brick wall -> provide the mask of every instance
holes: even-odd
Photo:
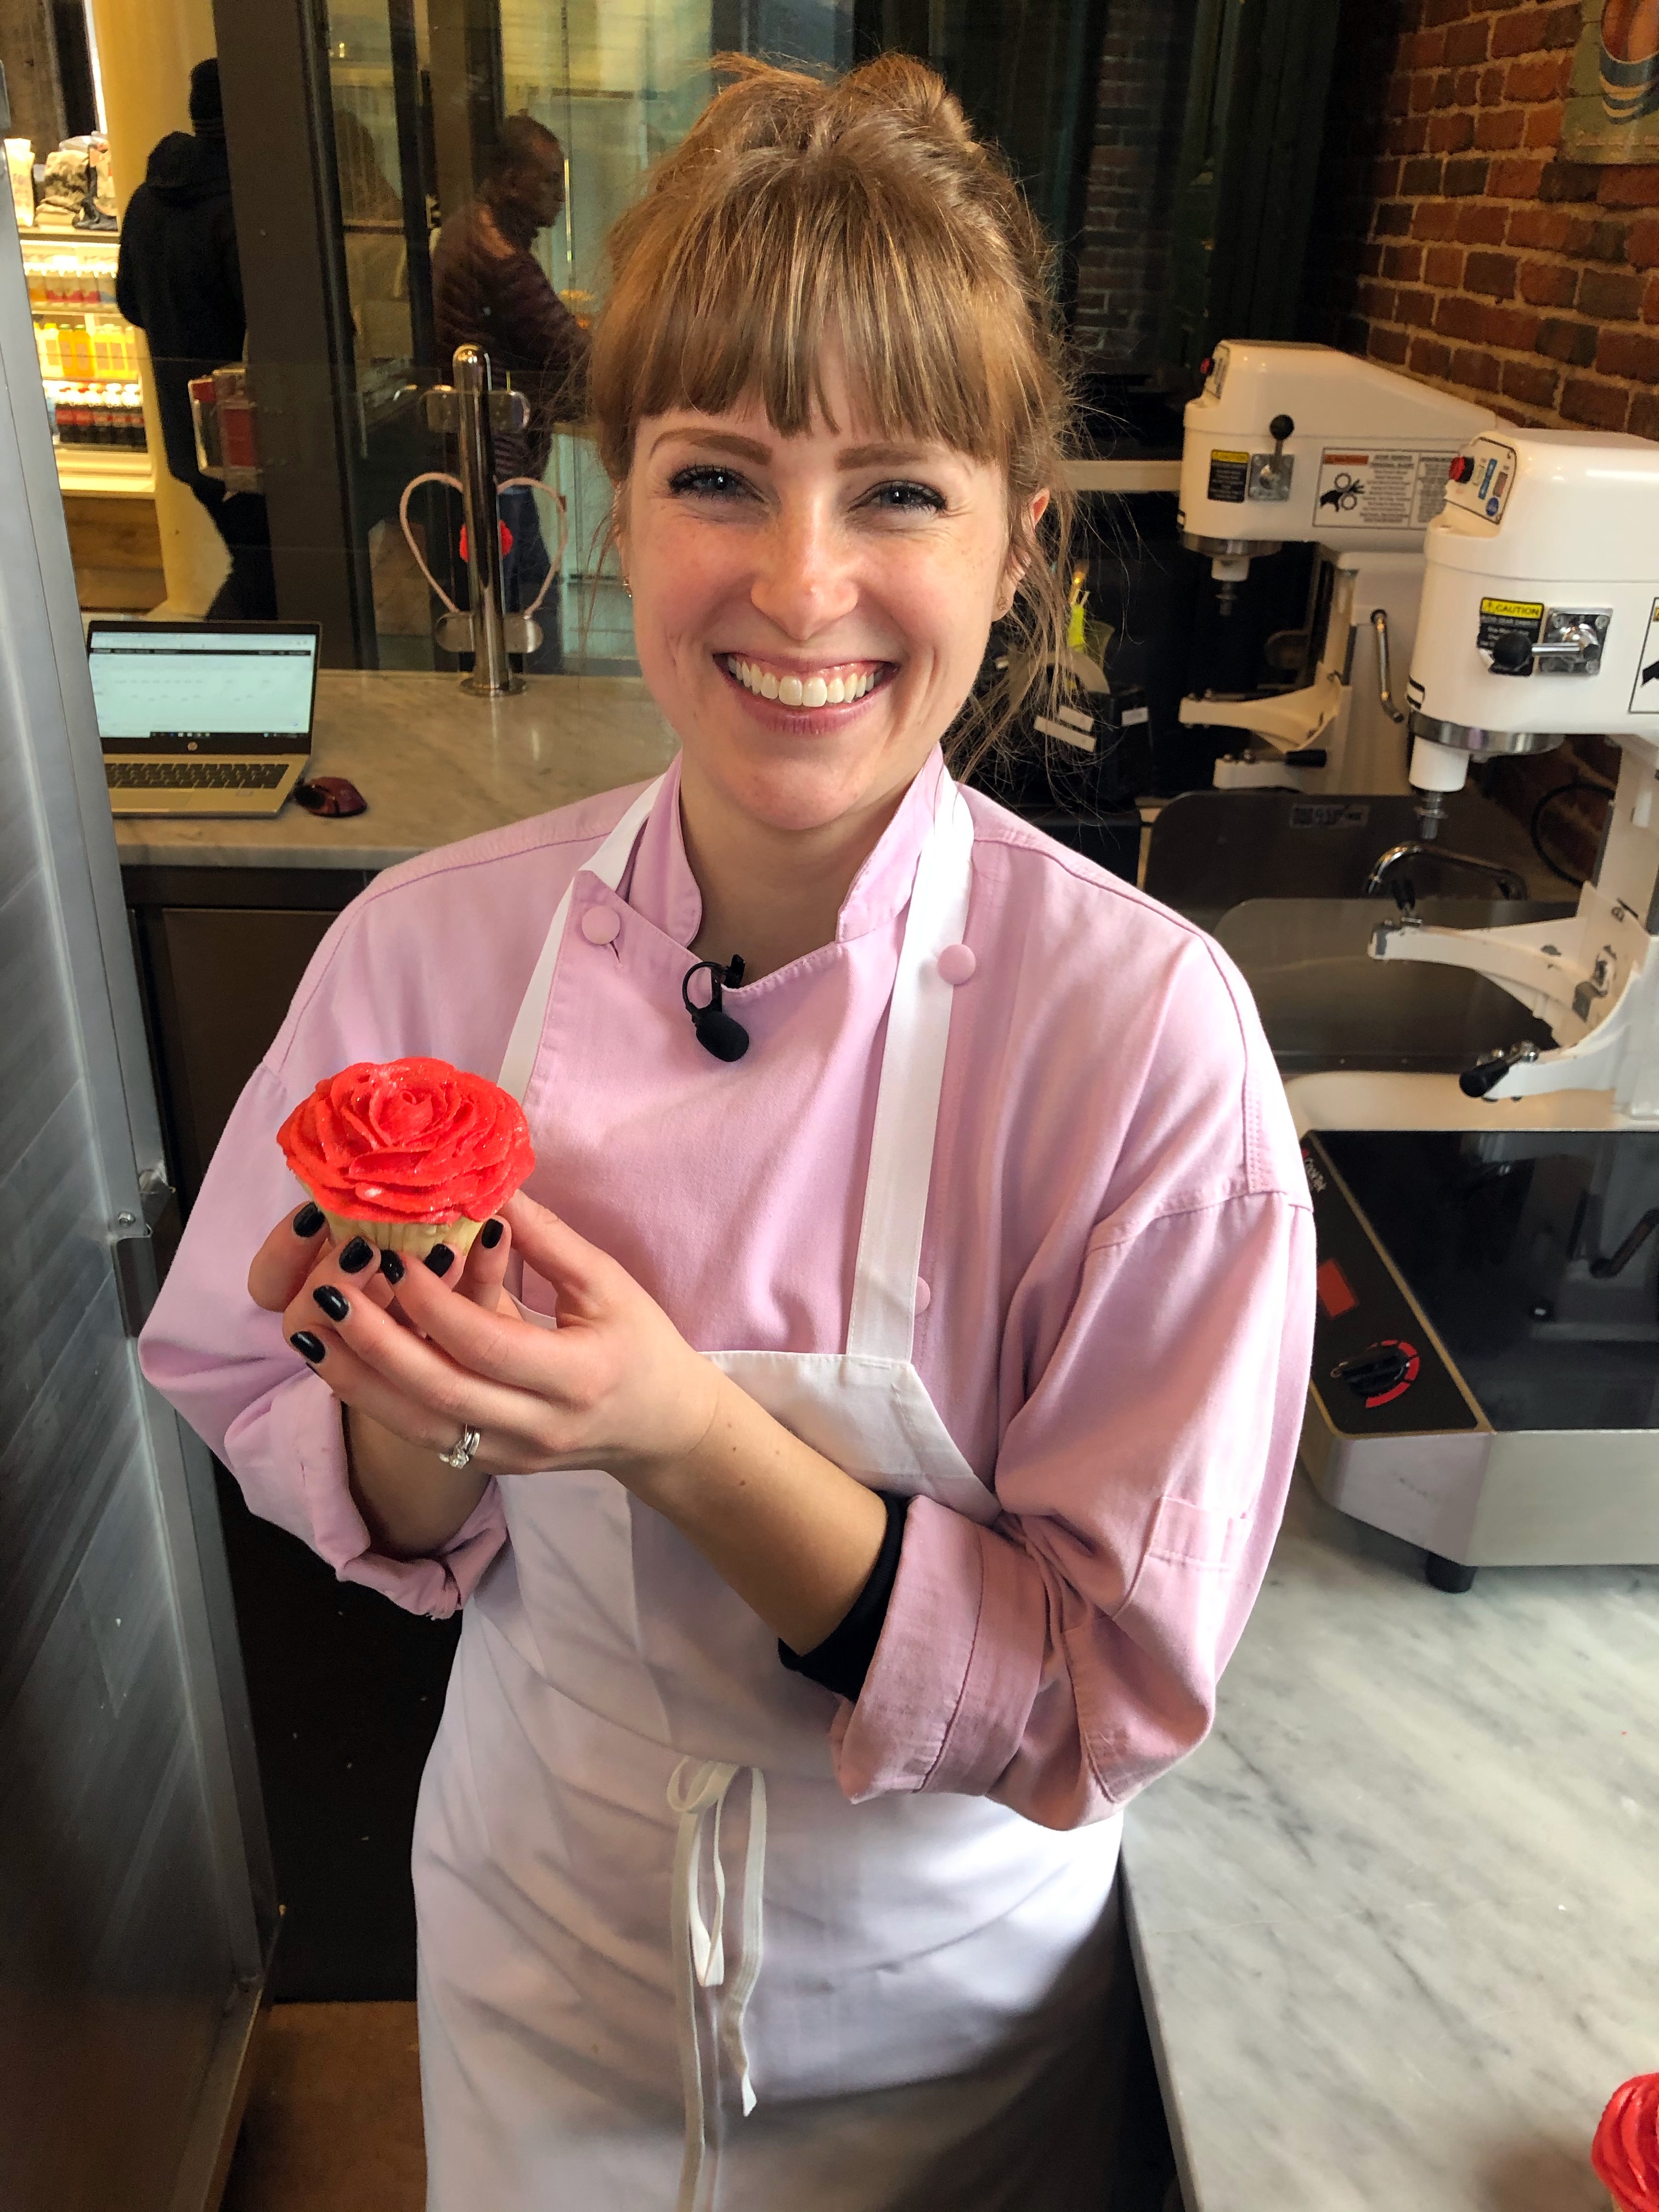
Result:
[[[1407,0],[1398,8],[1382,86],[1382,126],[1358,179],[1350,166],[1343,197],[1349,228],[1346,272],[1327,294],[1320,336],[1486,402],[1518,422],[1659,434],[1659,167],[1591,166],[1563,161],[1558,150],[1567,83],[1583,17],[1577,1],[1492,6],[1477,0]]]
[[[1191,0],[1109,0],[1103,52],[1085,225],[1079,254],[1074,342],[1085,367],[1113,371],[1140,369],[1150,359],[1167,262],[1173,165],[1178,149],[1194,12]]]

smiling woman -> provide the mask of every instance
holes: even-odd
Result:
[[[1053,638],[1063,392],[1036,231],[1008,176],[929,71],[891,58],[830,82],[734,63],[734,78],[617,229],[591,383],[645,676],[682,749],[665,777],[389,870],[333,928],[224,1136],[142,1348],[146,1370],[220,1451],[257,1508],[402,1605],[466,1618],[416,1831],[422,2076],[432,2212],[615,2207],[679,2212],[1084,2212],[1106,2192],[1104,2032],[1121,1806],[1199,1740],[1270,1551],[1298,1432],[1312,1310],[1307,1189],[1281,1091],[1243,983],[1197,931],[953,781],[943,760],[1000,615]],[[301,1207],[273,1139],[297,1104],[344,1065],[415,1055],[492,1074],[525,1106],[537,1165],[469,1250],[408,1265]],[[720,988],[747,1051],[718,1049],[693,982]]]

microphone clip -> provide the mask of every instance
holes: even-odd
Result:
[[[723,1008],[723,989],[740,987],[745,971],[743,958],[734,955],[728,964],[712,960],[695,963],[682,980],[682,998],[699,1043],[716,1058],[729,1064],[744,1055],[750,1044],[749,1032]],[[708,975],[710,996],[705,1004],[698,1005],[690,997],[690,981],[701,972]]]

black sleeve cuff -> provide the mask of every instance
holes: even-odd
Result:
[[[880,1637],[898,1570],[909,1497],[882,1492],[888,1518],[881,1546],[866,1582],[842,1620],[810,1652],[800,1656],[780,1640],[777,1651],[783,1666],[854,1702],[860,1694]]]

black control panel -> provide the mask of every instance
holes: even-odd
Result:
[[[1370,1226],[1347,1196],[1332,1162],[1316,1135],[1303,1141],[1303,1158],[1314,1206],[1317,1255],[1317,1300],[1311,1380],[1315,1390],[1334,1430],[1350,1437],[1475,1430],[1480,1423],[1431,1340],[1421,1313],[1393,1276]]]

